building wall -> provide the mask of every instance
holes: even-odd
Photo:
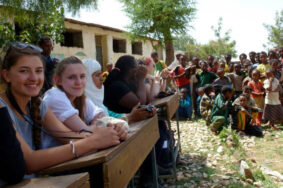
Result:
[[[75,55],[81,58],[92,58],[96,59],[96,47],[95,36],[97,35],[102,37],[102,46],[103,62],[99,62],[103,65],[104,70],[107,63],[111,63],[115,64],[115,63],[120,56],[128,54],[128,55],[132,55],[136,58],[140,58],[143,56],[150,56],[151,52],[155,51],[150,41],[148,40],[144,41],[142,47],[142,51],[143,55],[138,55],[132,54],[132,49],[131,42],[128,36],[124,33],[101,28],[82,24],[72,23],[65,21],[65,26],[67,30],[71,29],[79,31],[82,31],[83,43],[83,48],[73,47],[66,47],[59,44],[55,44],[52,54],[54,56],[61,59],[68,56]],[[113,50],[113,39],[126,39],[126,53],[115,53]],[[161,59],[164,57],[162,48],[160,48],[157,50]],[[156,45],[157,43],[155,40],[154,42]]]

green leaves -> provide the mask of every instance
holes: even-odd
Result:
[[[172,34],[183,33],[187,28],[191,19],[194,17],[196,9],[194,8],[195,2],[191,0],[135,0],[120,0],[124,5],[124,10],[131,19],[131,25],[127,28],[129,28],[130,32],[143,36],[154,38],[160,40],[164,42],[165,38],[171,40],[172,40]]]
[[[268,33],[268,45],[272,48],[276,47],[280,47],[283,46],[283,10],[282,8],[281,12],[276,12],[275,20],[275,24],[273,25],[264,24],[264,27],[267,29]],[[266,47],[267,47],[267,45],[263,45]]]
[[[210,41],[206,44],[201,44],[196,41],[190,37],[186,39],[186,36],[183,34],[175,38],[174,43],[175,47],[179,50],[181,50],[189,52],[190,56],[197,56],[202,59],[206,59],[208,55],[213,55],[219,58],[224,57],[222,56],[226,54],[230,54],[234,57],[236,57],[236,52],[235,48],[236,44],[236,41],[232,40],[231,42],[230,31],[230,30],[226,31],[223,35],[222,18],[219,18],[219,21],[217,26],[216,27],[212,26],[211,28],[213,31],[216,39]]]
[[[41,36],[50,36],[57,43],[63,41],[64,24],[64,15],[65,9],[70,12],[74,14],[78,12],[82,8],[87,8],[95,9],[97,6],[97,0],[11,0],[0,0],[0,5],[3,5],[0,8],[1,15],[0,20],[1,27],[0,28],[0,48],[6,49],[9,44],[14,41],[20,41],[25,42],[32,43],[36,44]],[[15,28],[14,23],[16,26]]]

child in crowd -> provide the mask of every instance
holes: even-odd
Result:
[[[252,81],[252,71],[255,69],[257,69],[251,66],[249,66],[247,72],[248,74],[247,75],[242,82],[242,88],[246,86],[247,86],[248,82]]]
[[[240,63],[242,66],[244,62],[247,58],[247,55],[245,53],[242,53],[242,55],[241,53],[239,57]]]
[[[206,125],[209,126],[210,124],[211,116],[211,112],[213,105],[213,101],[215,97],[214,89],[212,85],[208,84],[203,88],[204,93],[201,99],[200,104],[200,111],[201,115],[204,119],[206,121]]]
[[[283,120],[283,111],[280,100],[279,99],[279,83],[278,79],[275,78],[273,73],[271,69],[267,69],[266,73],[267,79],[263,82],[266,93],[265,100],[265,105],[263,115],[263,119],[265,120],[269,120],[269,126],[273,127],[271,128],[276,128],[274,124],[275,121],[279,121]]]
[[[208,69],[213,67],[213,63],[215,59],[216,58],[212,55],[210,55],[207,57]]]
[[[197,109],[196,108],[197,113],[197,117],[201,117],[200,106],[201,100],[204,94],[204,87],[199,87],[197,90],[198,96],[196,101],[196,105]]]
[[[113,64],[111,63],[107,63],[106,68],[107,70],[106,71],[102,73],[102,75],[104,79],[104,81],[105,81],[107,77],[112,70],[113,68]]]
[[[201,66],[202,72],[198,73],[197,75],[198,83],[198,87],[202,87],[207,84],[211,84],[217,77],[218,79],[217,75],[211,72],[208,72],[208,64],[206,62],[202,62]]]
[[[192,106],[191,99],[189,95],[186,93],[188,92],[186,88],[182,88],[180,91],[180,98],[178,110],[179,116],[182,118],[186,118],[191,119],[192,113]]]
[[[218,60],[219,59],[215,58],[212,64],[212,67],[210,67],[209,66],[208,71],[215,73],[217,73],[218,67],[219,67]]]
[[[225,66],[225,72],[228,73],[229,71],[229,69],[231,62],[232,57],[231,54],[227,54],[223,57],[225,58],[225,63],[226,61]]]
[[[229,86],[224,86],[223,88],[222,86],[221,92],[222,93],[218,94],[213,103],[213,106],[211,114],[211,131],[217,134],[221,131],[223,127],[228,125],[228,120],[229,112],[231,108],[231,100],[230,102],[232,95],[232,88],[228,87]]]
[[[158,71],[154,73],[156,74],[154,75],[153,76],[155,69],[155,64],[152,58],[148,57],[146,57],[142,60],[145,64],[145,66],[147,70],[147,74],[145,82],[146,86],[147,99],[147,103],[148,103],[154,100],[159,93],[159,92],[163,91],[164,93],[166,85],[166,81],[162,79],[161,78],[160,74],[162,73]]]
[[[274,59],[278,59],[276,51],[272,50],[268,51],[268,59],[270,60]]]
[[[262,79],[259,81],[263,82],[265,80],[266,76],[265,74],[267,69],[270,68],[270,65],[267,60],[267,56],[266,51],[265,53],[264,51],[260,53],[260,56],[261,64],[257,66],[257,71],[258,69],[261,74],[260,78]]]
[[[238,63],[234,64],[235,73],[234,71],[234,73],[230,73],[226,75],[230,78],[230,79],[232,83],[235,94],[235,98],[237,98],[242,92],[242,83],[244,79],[245,78],[241,69],[241,65]]]
[[[234,108],[234,114],[236,114],[232,117],[233,121],[232,124],[232,128],[236,129],[240,131],[244,131],[246,134],[251,135],[258,136],[262,136],[262,128],[258,126],[256,126],[255,116],[252,114],[257,112],[257,109],[253,108],[248,105],[248,96],[244,94],[241,94],[238,98],[238,100]]]
[[[259,66],[260,63],[261,65],[260,53],[259,51],[258,53],[256,53],[255,59]]]
[[[152,58],[155,64],[155,67],[154,72],[162,72],[165,68],[166,70],[167,66],[163,60],[159,60],[158,55],[158,53],[156,52],[152,52],[151,54],[151,58]]]
[[[251,62],[253,67],[258,68],[256,67],[260,64],[256,61],[256,53],[253,51],[252,50],[249,54],[250,62]]]
[[[256,107],[261,109],[262,111],[264,107],[264,91],[263,84],[259,81],[260,77],[260,72],[256,69],[252,71],[252,81],[248,82],[248,87],[249,85],[252,89],[252,91],[251,98],[255,101]],[[256,120],[257,125],[259,126],[261,125],[262,113],[263,112],[260,112]]]
[[[283,80],[283,76],[282,71],[278,65],[279,65],[279,61],[277,59],[273,59],[269,61],[271,68],[273,72],[275,78],[279,80],[279,82],[282,82]]]
[[[231,84],[230,79],[228,77],[224,76],[225,74],[225,70],[223,68],[219,68],[217,71],[218,78],[214,80],[215,81],[211,84],[214,85],[220,85],[221,87],[223,86],[227,86],[232,87],[230,86]]]
[[[187,88],[188,94],[190,97],[190,82],[189,78],[188,78],[185,70],[187,65],[187,60],[186,56],[182,55],[180,57],[180,65],[175,68],[174,73],[174,77],[176,85],[180,91],[181,88]]]

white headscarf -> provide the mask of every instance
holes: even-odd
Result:
[[[86,68],[87,80],[85,89],[85,93],[88,98],[97,106],[103,109],[104,114],[107,115],[108,115],[107,109],[106,108],[103,103],[104,95],[104,88],[103,84],[101,89],[97,88],[94,82],[93,83],[92,74],[95,72],[99,70],[101,70],[101,66],[96,60],[92,59],[84,59],[82,60]]]

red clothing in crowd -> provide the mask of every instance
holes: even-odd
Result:
[[[186,85],[190,83],[190,80],[185,76],[184,76],[180,78],[175,78],[175,82],[177,87],[185,86]],[[174,72],[174,74],[175,76],[180,75],[184,73],[185,73],[185,69],[181,66],[177,66]]]

